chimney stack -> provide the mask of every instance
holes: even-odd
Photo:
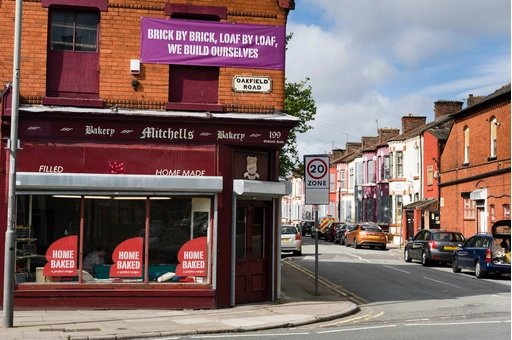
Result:
[[[402,117],[402,134],[405,134],[421,126],[427,125],[426,124],[426,117],[424,116],[415,116],[414,117],[412,113],[410,113],[406,116]]]
[[[458,112],[462,110],[463,102],[461,101],[443,100],[439,100],[434,103],[434,114],[435,120],[443,116],[451,114]]]

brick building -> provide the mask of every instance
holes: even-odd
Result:
[[[19,119],[19,138],[21,143],[16,166],[17,226],[14,301],[16,307],[130,308],[220,308],[242,303],[280,298],[278,234],[280,199],[289,190],[278,178],[278,160],[281,147],[298,120],[284,114],[285,58],[285,30],[288,12],[294,8],[294,0],[205,1],[40,0],[23,2]],[[0,57],[0,81],[7,84],[2,92],[1,133],[2,146],[0,191],[7,197],[9,152],[5,149],[10,136],[12,87],[14,0],[0,2],[0,41],[4,52]],[[83,263],[87,254],[106,247],[104,260],[88,270]],[[7,221],[7,198],[0,207],[0,220]],[[5,244],[5,229],[1,229],[0,243]]]
[[[490,227],[494,221],[502,219],[510,219],[510,194],[511,184],[510,180],[511,132],[510,128],[511,116],[511,111],[510,83],[488,96],[458,112],[453,115],[454,123],[440,157],[439,168],[440,208],[441,227],[461,231],[465,236],[470,236],[477,232],[490,232]]]

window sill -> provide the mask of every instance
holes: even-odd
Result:
[[[43,97],[42,102],[43,105],[62,106],[88,107],[102,108],[104,104],[103,100],[97,99],[79,99],[73,98],[51,97]]]
[[[223,106],[220,104],[214,104],[192,103],[187,103],[169,102],[165,102],[165,110],[184,111],[190,111],[213,112],[223,112]]]

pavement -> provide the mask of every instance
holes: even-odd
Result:
[[[357,305],[349,300],[347,294],[343,289],[320,277],[315,289],[314,274],[296,264],[293,257],[287,257],[282,259],[281,296],[278,301],[240,305],[230,308],[211,310],[53,310],[14,310],[14,327],[1,329],[0,334],[1,340],[22,339],[58,339],[79,340],[156,339],[166,337],[205,334],[245,332],[300,326],[343,318],[357,313],[361,310]],[[396,245],[388,244],[389,251],[401,252]]]

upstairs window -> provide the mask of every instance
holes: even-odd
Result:
[[[97,52],[98,48],[98,33],[99,13],[95,12],[80,12],[60,10],[53,10],[50,15],[50,49],[64,51],[89,52]]]
[[[374,183],[376,182],[375,177],[375,169],[374,162],[375,161],[371,160],[367,162],[367,174],[368,178],[367,182],[370,183]]]
[[[403,152],[401,151],[397,151],[396,154],[396,168],[397,174],[396,172],[396,177],[401,178],[403,177]]]
[[[355,184],[355,174],[354,169],[355,168],[351,167],[349,169],[349,188],[352,190]]]
[[[427,184],[428,186],[432,186],[434,181],[433,170],[433,165],[428,165],[427,168]]]
[[[341,180],[340,181],[340,185],[341,189],[346,189],[346,174],[345,170],[342,170],[340,173]]]
[[[49,9],[49,26],[47,60],[46,96],[42,99],[43,105],[66,105],[90,107],[103,107],[103,101],[99,99],[99,40],[98,36],[100,20],[100,13],[97,9],[89,10],[79,10],[74,8],[66,9]]]
[[[384,175],[383,179],[385,180],[389,180],[391,172],[390,156],[384,156]]]
[[[464,132],[464,161],[463,165],[468,165],[469,163],[469,145],[470,147],[469,140],[469,127],[465,127]]]
[[[497,120],[494,116],[491,120],[490,127],[490,158],[496,158],[497,156],[497,130],[498,124]]]

